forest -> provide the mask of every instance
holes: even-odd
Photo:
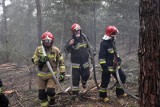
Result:
[[[81,26],[81,30],[88,38],[94,50],[95,54],[94,59],[97,80],[99,84],[101,80],[101,67],[98,61],[98,56],[102,39],[105,34],[106,26],[116,26],[119,32],[115,41],[118,55],[122,58],[122,69],[126,75],[127,78],[125,87],[128,93],[129,93],[127,97],[122,99],[117,99],[115,95],[115,87],[112,87],[116,81],[113,77],[111,80],[109,86],[109,96],[111,100],[109,103],[100,102],[98,99],[98,91],[94,83],[94,75],[92,71],[93,68],[90,68],[91,73],[88,84],[89,84],[89,89],[85,90],[81,89],[82,97],[81,101],[74,102],[70,100],[70,96],[65,94],[57,94],[56,98],[58,106],[75,107],[91,107],[96,105],[96,107],[139,107],[137,106],[146,107],[149,103],[149,107],[158,107],[157,104],[160,98],[159,93],[159,65],[160,59],[159,55],[160,51],[159,43],[160,39],[159,31],[160,33],[160,2],[157,0],[92,0],[0,0],[0,67],[0,78],[3,81],[6,94],[10,102],[8,107],[40,107],[38,100],[37,79],[36,79],[38,71],[37,66],[34,65],[31,60],[34,54],[35,50],[40,44],[42,34],[47,31],[51,32],[54,36],[54,40],[53,45],[59,48],[64,58],[66,69],[66,75],[70,75],[71,68],[70,55],[64,51],[64,47],[69,40],[71,39],[72,35],[71,27],[73,23],[77,23]],[[64,82],[60,84],[65,88],[70,87],[70,77],[66,76]],[[9,89],[10,93],[6,93]],[[57,92],[60,92],[57,87]]]

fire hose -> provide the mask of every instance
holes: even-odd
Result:
[[[98,89],[99,89],[99,86],[97,82],[96,75],[95,66],[95,62],[94,58],[95,54],[93,50],[93,48],[85,34],[83,34],[83,36],[86,41],[87,42],[90,55],[91,59],[91,63],[93,67],[94,81]]]
[[[54,81],[58,86],[63,93],[65,93],[69,90],[68,89],[64,90],[59,82],[59,81],[56,77],[54,72],[48,60],[46,63],[49,70],[52,75]],[[43,54],[46,58],[47,55],[42,42],[41,40],[42,50]]]
[[[83,34],[86,41],[88,45],[90,53],[92,65],[93,65],[94,81],[95,83],[98,89],[99,89],[99,86],[97,82],[96,75],[95,66],[94,55],[93,48],[88,39],[86,36],[86,35]],[[138,97],[137,97],[130,92],[128,92],[130,91],[126,89],[123,84],[121,80],[119,75],[118,68],[116,70],[116,74],[118,81],[118,82],[125,92],[133,98],[137,100],[139,100]],[[114,85],[109,88],[109,89],[114,87],[115,85],[114,83]]]
[[[129,89],[128,91],[124,86],[124,85],[121,80],[119,74],[118,68],[116,68],[116,73],[117,79],[119,84],[125,92],[133,98],[137,100],[139,100],[139,98],[134,95],[130,92],[129,93]]]

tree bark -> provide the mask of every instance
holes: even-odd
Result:
[[[159,103],[160,95],[160,1],[158,0],[140,0],[139,10],[140,20],[140,25],[139,36],[140,34],[139,43],[139,51],[138,53],[140,65],[140,72],[139,87],[140,103],[140,107],[160,107]]]
[[[41,16],[42,18],[41,11],[41,5],[40,0],[35,0],[36,4],[37,12],[37,24],[38,36],[37,34],[38,38],[38,42],[40,43],[41,39],[40,40],[42,33],[42,20]]]

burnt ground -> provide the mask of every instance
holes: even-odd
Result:
[[[38,71],[34,65],[24,66],[19,67],[15,64],[11,63],[7,63],[5,64],[1,64],[0,67],[0,78],[2,79],[4,86],[4,90],[13,90],[13,92],[11,93],[6,94],[10,101],[9,107],[40,107],[39,104],[37,96],[38,92],[37,91],[37,80],[36,75]],[[98,91],[94,84],[93,75],[91,72],[91,76],[88,82],[87,92],[85,94],[85,90],[81,87],[80,97],[74,101],[71,100],[71,96],[68,94],[64,94],[64,93],[56,95],[57,101],[57,106],[68,107],[137,107],[138,105],[138,101],[133,98],[129,96],[128,96],[124,98],[117,99],[115,95],[115,88],[108,90],[108,94],[110,101],[106,103],[103,102],[98,99]],[[127,76],[126,89],[128,89],[132,94],[137,95],[138,85],[138,66],[137,62],[134,57],[127,57],[127,60],[122,63],[122,67]],[[66,88],[70,86],[70,81],[69,77],[66,77],[65,82],[62,83],[62,88]],[[98,83],[99,81],[101,72],[100,72],[98,66],[97,69],[97,75]],[[115,81],[112,77],[109,87],[113,85]],[[59,93],[58,89],[57,90]]]

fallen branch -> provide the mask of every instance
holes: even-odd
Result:
[[[20,101],[16,100],[19,104],[21,107],[24,107]]]

